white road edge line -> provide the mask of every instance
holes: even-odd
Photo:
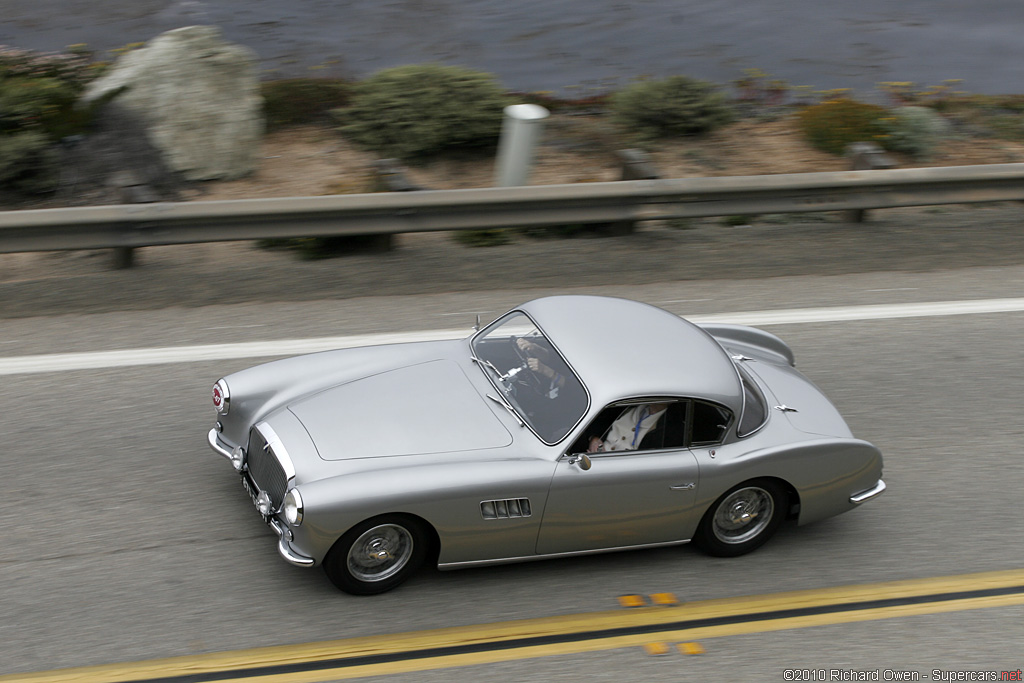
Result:
[[[468,329],[422,331],[208,345],[0,357],[0,375],[28,374],[163,364],[283,356],[362,346],[419,341],[444,340],[464,338],[472,332]],[[997,299],[774,310],[740,312],[688,317],[694,323],[722,323],[758,326],[845,322],[994,313],[1024,312],[1024,298]]]

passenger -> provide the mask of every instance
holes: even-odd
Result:
[[[654,440],[658,432],[665,427],[660,422],[668,407],[668,403],[652,403],[627,407],[608,429],[604,439],[594,436],[590,438],[587,452],[626,451],[640,449],[645,438],[650,435]]]

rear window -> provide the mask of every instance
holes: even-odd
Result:
[[[744,406],[737,432],[738,437],[746,436],[757,430],[766,422],[768,414],[767,404],[762,393],[746,371],[740,368],[740,374],[744,395]]]

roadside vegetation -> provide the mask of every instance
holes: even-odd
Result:
[[[411,161],[421,160],[438,154],[465,151],[494,151],[499,137],[504,107],[511,103],[493,75],[458,67],[429,64],[397,67],[379,72],[353,85],[350,99],[347,106],[330,111],[340,124],[339,133],[359,144],[384,156]]]
[[[87,53],[74,52],[58,55],[46,55],[0,46],[0,187],[16,193],[35,193],[51,191],[56,187],[59,171],[56,145],[69,136],[80,134],[86,130],[93,111],[78,109],[75,104],[96,70]]]
[[[604,154],[631,146],[655,150],[679,140],[700,140],[742,122],[792,120],[810,147],[838,156],[853,142],[872,142],[915,161],[927,161],[949,139],[990,138],[1024,142],[1024,95],[984,96],[961,91],[954,80],[929,88],[901,82],[880,83],[871,103],[858,100],[847,90],[820,91],[792,85],[763,72],[751,69],[726,87],[683,76],[640,80],[615,92],[587,92],[574,97],[549,93],[508,93],[491,74],[429,63],[388,69],[359,81],[324,78],[296,78],[263,82],[264,111],[268,132],[308,124],[319,124],[378,156],[396,158],[415,166],[439,159],[492,156],[500,133],[503,106],[511,103],[532,102],[565,117],[560,134],[564,142]],[[0,202],[11,206],[53,192],[61,182],[61,148],[90,133],[98,108],[82,109],[76,103],[89,82],[110,65],[99,60],[82,45],[55,56],[0,46]],[[501,244],[510,238],[505,230],[458,234],[461,242],[477,245]],[[308,258],[339,251],[338,243],[312,238],[293,246]],[[593,235],[592,226],[568,226],[563,230],[525,231],[531,235]],[[110,60],[136,44],[112,52]]]

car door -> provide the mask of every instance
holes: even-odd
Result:
[[[557,461],[537,542],[537,553],[547,554],[633,546],[687,540],[688,518],[692,515],[699,475],[697,460],[683,442],[689,406],[689,401],[672,400],[664,415],[667,434],[662,442],[651,448],[589,453],[591,468],[584,470],[577,452],[585,447],[588,431]],[[593,423],[603,427],[609,413],[639,403],[634,401],[608,406]]]

